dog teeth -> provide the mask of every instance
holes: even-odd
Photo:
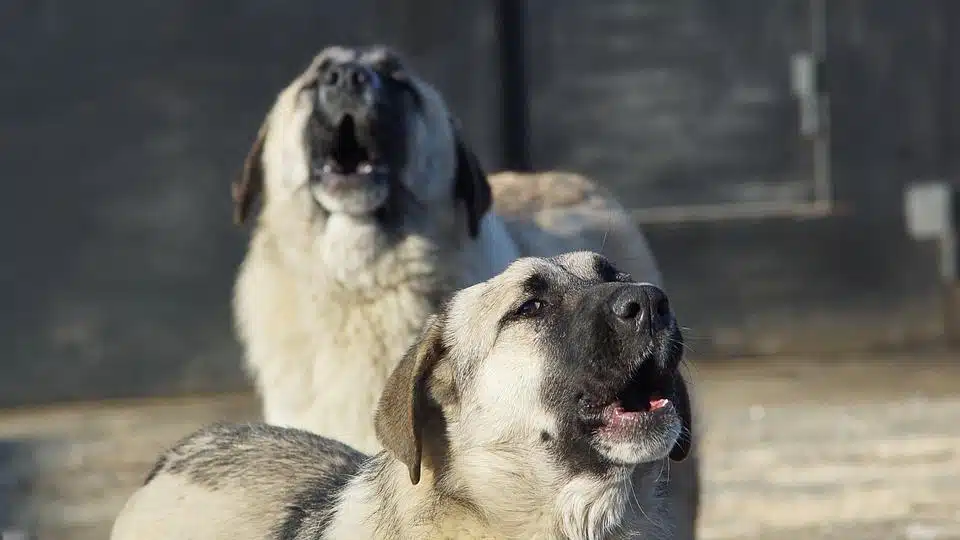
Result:
[[[334,172],[334,168],[332,164],[330,163],[324,163],[321,169],[323,173],[328,174]]]
[[[369,174],[373,172],[373,166],[369,163],[360,163],[357,168],[357,172],[360,174]]]
[[[651,400],[649,403],[650,409],[651,411],[659,409],[666,406],[670,402],[666,399],[661,398],[659,399]]]

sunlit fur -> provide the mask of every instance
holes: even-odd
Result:
[[[605,253],[638,279],[660,284],[660,275],[644,237],[621,206],[602,187],[582,176],[566,172],[520,173],[504,172],[487,177],[493,193],[493,209],[482,216],[477,237],[469,236],[465,206],[452,197],[456,144],[470,146],[454,128],[451,113],[440,93],[406,66],[406,74],[419,95],[422,107],[408,118],[407,167],[400,172],[404,190],[390,195],[403,217],[402,223],[382,223],[372,218],[327,212],[308,186],[306,123],[314,108],[308,85],[316,75],[315,64],[325,55],[345,54],[336,46],[326,50],[278,96],[265,120],[263,152],[264,193],[248,251],[235,284],[234,314],[247,365],[261,398],[264,418],[272,424],[302,428],[346,442],[368,453],[380,450],[371,419],[376,401],[393,367],[416,336],[418,328],[451,291],[494,276],[520,255],[550,256],[569,251],[587,249]],[[671,468],[669,498],[675,498],[677,528],[693,531],[700,496],[696,456]]]
[[[403,171],[403,236],[372,218],[325,212],[309,189],[309,142],[305,133],[314,98],[309,86],[320,58],[346,54],[335,46],[325,51],[278,96],[265,122],[263,157],[265,192],[262,210],[235,288],[234,310],[239,335],[262,402],[264,418],[273,424],[299,427],[342,440],[369,452],[379,448],[369,418],[385,379],[427,315],[434,312],[440,299],[453,290],[493,276],[520,255],[549,256],[576,249],[594,249],[623,261],[635,276],[659,284],[660,276],[645,240],[616,202],[595,184],[577,175],[554,173],[535,175],[500,174],[491,176],[495,207],[504,206],[504,217],[490,211],[482,220],[478,238],[468,237],[464,210],[452,197],[456,141],[447,104],[431,85],[409,73],[424,106],[409,118],[407,167]]]
[[[311,76],[309,69],[281,93],[267,119],[263,158],[266,199],[238,279],[234,304],[238,330],[263,403],[265,420],[274,424],[299,427],[341,439],[368,451],[378,449],[370,418],[385,379],[427,315],[433,312],[440,298],[462,284],[478,281],[499,271],[518,255],[502,224],[491,216],[483,221],[479,239],[468,239],[464,218],[451,197],[455,163],[450,116],[438,94],[426,83],[413,79],[423,99],[422,113],[409,118],[409,160],[402,174],[411,199],[403,224],[406,234],[396,238],[374,218],[324,212],[308,187],[308,142],[303,133],[313,108],[311,92],[302,89]]]
[[[439,478],[432,473],[420,482],[441,484],[437,490],[409,485],[406,468],[394,465],[389,475],[374,475],[371,471],[382,470],[379,462],[368,464],[345,492],[340,513],[334,523],[330,538],[364,537],[370,533],[369,523],[382,520],[386,527],[400,527],[409,538],[669,538],[672,530],[662,511],[665,503],[656,496],[655,484],[673,441],[637,441],[633,448],[617,448],[615,458],[639,463],[636,468],[617,469],[603,475],[569,473],[557,466],[557,457],[540,439],[542,433],[556,433],[557,414],[545,408],[541,398],[545,376],[555,361],[539,345],[528,327],[498,330],[497,323],[522,294],[519,286],[532,271],[550,265],[542,260],[524,259],[510,266],[504,273],[487,282],[459,292],[433,324],[442,324],[446,354],[442,366],[459,394],[443,411],[449,444],[444,462],[448,465]],[[587,274],[594,254],[576,253],[560,259],[569,272]],[[680,424],[675,420],[674,439],[679,435]],[[386,500],[385,505],[369,504],[369,500]],[[447,497],[438,506],[438,490]],[[421,516],[437,516],[424,522]],[[359,514],[347,509],[363,508]]]
[[[420,341],[412,346],[397,372],[414,366],[407,360],[421,350],[435,351],[421,397],[438,407],[430,424],[444,429],[423,431],[424,459],[418,483],[411,482],[409,465],[389,449],[368,458],[335,442],[303,431],[267,426],[212,426],[188,437],[161,458],[145,485],[130,499],[114,526],[113,540],[176,538],[285,539],[449,539],[556,538],[594,540],[674,538],[668,501],[658,497],[668,445],[656,455],[629,455],[630,464],[608,465],[591,472],[571,469],[565,455],[545,441],[543,433],[556,434],[560,424],[573,418],[574,411],[553,409],[543,401],[544,390],[567,392],[571,387],[544,388],[559,365],[555,352],[590,334],[560,340],[559,349],[545,348],[535,325],[522,323],[506,327],[498,323],[523,297],[522,283],[534,272],[547,275],[554,287],[585,287],[564,276],[587,273],[596,254],[575,253],[553,260],[522,258],[496,277],[456,293],[438,314],[427,319]],[[403,407],[388,396],[407,397],[402,376],[389,379],[399,388],[386,388],[377,416],[404,418]],[[387,449],[408,443],[383,439]],[[551,316],[568,319],[569,312]]]

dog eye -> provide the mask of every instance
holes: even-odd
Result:
[[[539,299],[530,299],[519,306],[516,311],[517,315],[525,317],[533,316],[539,314],[545,306],[545,302]]]

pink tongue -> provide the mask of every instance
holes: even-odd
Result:
[[[667,405],[670,402],[666,399],[656,399],[649,402],[650,407],[650,411],[659,409]]]

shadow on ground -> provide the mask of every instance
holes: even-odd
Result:
[[[37,477],[40,468],[35,458],[41,454],[40,447],[44,446],[41,441],[0,439],[0,532],[22,530],[29,525],[27,521],[32,512],[30,506],[33,479]]]

